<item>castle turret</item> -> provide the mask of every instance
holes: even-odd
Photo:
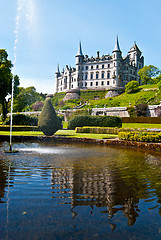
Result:
[[[118,36],[117,36],[114,50],[113,51],[113,80],[114,78],[113,83],[116,87],[120,85],[121,73],[120,74],[121,67],[122,53],[120,49],[118,38]]]
[[[82,51],[81,42],[80,40],[78,51],[76,57],[76,86],[77,84],[76,88],[80,88],[81,87],[82,71],[82,65],[83,59],[84,57]]]
[[[55,74],[56,88],[57,93],[58,91],[58,84],[59,86],[58,77],[60,76],[59,63],[57,66],[57,70],[56,70]]]
[[[142,53],[138,47],[135,41],[134,44],[135,45],[133,45],[128,53],[129,57],[129,61],[130,65],[134,66],[135,68],[136,66],[136,70],[138,73],[139,69],[141,69],[144,65],[144,56],[143,58]],[[136,80],[139,81],[139,77],[137,74]]]

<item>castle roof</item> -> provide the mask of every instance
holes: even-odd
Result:
[[[77,55],[78,56],[83,56],[81,44],[81,41],[80,41],[78,50]]]
[[[136,41],[133,46],[131,48],[129,52],[133,51],[137,51],[141,53],[141,52],[136,43]]]
[[[115,51],[120,51],[121,52],[118,39],[118,34],[117,36],[114,50],[113,49],[113,53]]]

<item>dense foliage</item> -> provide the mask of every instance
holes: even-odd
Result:
[[[38,124],[38,118],[29,116],[24,114],[15,114],[13,115],[12,124],[15,125],[20,125],[33,126],[37,126]],[[11,118],[7,119],[4,123],[4,125],[10,125],[10,119]]]
[[[61,123],[60,117],[59,119],[57,116],[55,110],[52,105],[50,99],[47,99],[43,107],[39,118],[38,125],[41,130],[44,134],[48,136],[52,136],[57,130],[62,128]]]
[[[7,102],[6,98],[10,93],[11,95],[12,89],[12,82],[13,76],[11,72],[11,69],[13,66],[10,60],[8,60],[8,55],[5,49],[0,49],[0,102],[2,105],[2,117],[4,121],[6,119],[7,111],[7,106],[8,102]],[[19,78],[16,74],[16,76],[14,76],[14,93],[17,94],[17,87],[19,84]]]
[[[152,65],[148,65],[150,66],[145,66],[141,69],[140,69],[138,73],[140,77],[142,84],[154,83],[153,82],[153,78],[157,76],[160,72],[160,70],[156,67]]]
[[[91,116],[85,115],[87,116],[77,116],[69,121],[68,126],[69,129],[75,129],[76,127],[91,126],[108,127],[121,127],[122,125],[122,121],[120,117],[110,116]]]
[[[134,93],[138,91],[139,91],[139,85],[137,81],[130,81],[129,84],[128,82],[126,86],[125,84],[125,92],[128,93]]]
[[[151,132],[129,132],[125,131],[125,132],[123,131],[122,133],[122,131],[118,133],[119,139],[131,141],[146,142],[161,142],[161,133]]]
[[[41,99],[40,95],[36,90],[35,88],[31,86],[32,87],[24,88],[20,88],[19,95],[18,93],[14,100],[14,112],[21,112],[23,111],[32,109],[32,104],[36,102],[36,101],[40,101]]]
[[[139,104],[135,106],[136,114],[136,116],[139,116],[137,117],[141,116],[146,117],[146,113],[147,111],[148,105],[143,103],[144,104]]]

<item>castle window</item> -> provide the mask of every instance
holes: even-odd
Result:
[[[89,79],[88,78],[88,74],[86,72],[85,76],[85,80]]]
[[[96,79],[98,79],[99,75],[99,73],[96,73]]]
[[[91,79],[93,79],[93,73],[91,73]]]
[[[60,91],[62,91],[62,87],[61,86]]]
[[[107,78],[110,78],[110,72],[107,73]]]
[[[87,86],[87,82],[85,82],[85,86]]]
[[[102,68],[104,68],[104,64],[103,63]]]
[[[78,70],[80,70],[80,66],[79,65]]]
[[[109,85],[109,81],[107,81],[107,85]]]
[[[102,87],[104,84],[103,80],[101,83]]]
[[[115,80],[113,80],[113,84],[115,84]]]
[[[73,88],[73,83],[71,87]]]
[[[78,85],[79,88],[79,81],[77,85]]]
[[[86,70],[88,70],[88,66],[86,66]]]
[[[82,70],[84,70],[84,67],[82,67]]]
[[[114,57],[115,59],[115,55],[114,53]]]
[[[82,81],[84,79],[84,75],[82,73]]]
[[[108,68],[110,68],[110,64],[108,64]]]
[[[93,86],[93,82],[90,82],[90,86]]]
[[[91,69],[93,69],[93,66],[91,66]]]
[[[61,80],[61,84],[62,86],[62,82]]]
[[[114,61],[114,65],[115,67],[115,63]]]
[[[103,79],[104,77],[104,71],[101,76],[102,76]]]
[[[99,67],[99,65],[96,65],[96,69],[100,68]]]
[[[98,86],[98,82],[96,82],[96,86]]]

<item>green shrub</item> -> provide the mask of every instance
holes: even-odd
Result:
[[[102,134],[118,134],[118,128],[116,127],[117,128],[107,127],[76,127],[75,130],[76,133],[87,133]]]
[[[161,133],[151,132],[130,132],[120,131],[118,134],[119,139],[131,141],[146,142],[161,142]]]
[[[136,112],[136,114],[139,118],[139,116],[144,116],[145,117],[146,116],[146,112],[148,107],[148,105],[144,103],[140,104],[139,104],[135,106]]]
[[[59,119],[57,116],[55,110],[52,105],[50,99],[48,99],[46,100],[40,115],[38,123],[39,128],[43,131],[44,134],[48,136],[52,136],[58,129],[62,128],[61,123],[60,117]]]
[[[69,121],[68,128],[71,129],[75,129],[76,127],[91,126],[108,127],[121,127],[122,125],[122,121],[120,117],[110,116],[90,116],[86,115],[84,116],[77,116]]]
[[[139,91],[139,85],[137,81],[130,81],[129,84],[128,82],[126,86],[125,84],[125,92],[128,93],[134,93]]]
[[[33,117],[23,114],[14,114],[12,118],[12,124],[15,125],[20,125],[33,126],[37,126],[38,124],[38,119],[37,117]],[[4,123],[4,125],[10,125],[10,119],[11,118],[7,119]]]

